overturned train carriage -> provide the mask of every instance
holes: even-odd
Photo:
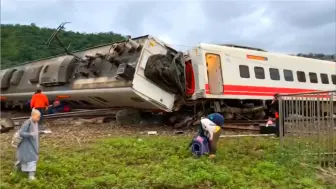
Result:
[[[127,107],[148,110],[172,111],[176,98],[174,92],[177,92],[176,87],[172,86],[174,82],[178,83],[180,87],[178,93],[182,95],[184,88],[184,63],[182,62],[183,56],[177,52],[170,48],[166,47],[164,43],[150,36],[141,37],[77,52],[72,55],[64,55],[46,59],[7,69],[1,71],[1,100],[7,107],[24,104],[30,99],[37,87],[41,88],[50,100],[60,99],[66,101],[75,108],[122,108]],[[162,69],[162,73],[169,72],[173,72],[174,76],[178,76],[178,81],[171,81],[166,78],[170,85],[171,90],[165,90],[157,85],[145,76],[145,72],[146,66],[150,60],[157,61],[153,55],[158,55],[169,64],[175,63],[175,67],[171,70],[164,71],[165,67],[152,69]]]
[[[271,115],[269,105],[275,93],[287,93],[308,92],[320,90],[333,90],[336,86],[336,79],[334,63],[330,62],[270,53],[259,49],[229,45],[222,45],[200,44],[184,53],[178,52],[161,41],[151,36],[144,36],[75,52],[71,55],[63,55],[45,59],[6,69],[1,71],[1,102],[3,106],[8,107],[24,106],[31,97],[37,87],[41,87],[50,100],[60,99],[68,103],[75,108],[133,108],[148,112],[158,111],[181,115],[201,115],[210,111],[222,112],[226,119],[260,119],[266,116]],[[316,82],[307,78],[316,75],[321,76],[323,80]]]

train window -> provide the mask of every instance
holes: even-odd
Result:
[[[244,65],[239,65],[240,75],[241,78],[250,78],[249,67]]]
[[[255,77],[258,79],[265,79],[265,75],[264,70],[262,67],[254,67]]]
[[[86,105],[93,105],[91,103],[85,100],[80,100],[78,101]]]
[[[43,73],[46,73],[48,71],[49,65],[46,65],[43,71]]]
[[[297,77],[299,82],[306,82],[306,77],[304,72],[302,71],[297,71]]]
[[[321,82],[324,84],[329,84],[329,82],[328,75],[326,74],[321,73],[320,75],[321,79]]]
[[[331,75],[331,79],[333,84],[336,85],[336,75]]]
[[[309,76],[311,84],[312,83],[318,83],[317,74],[312,72],[309,72]]]
[[[279,70],[275,68],[270,68],[269,70],[270,74],[270,78],[273,80],[280,80],[280,77]]]
[[[290,81],[290,82],[294,81],[293,74],[294,73],[290,70],[284,69],[283,72],[285,81]]]

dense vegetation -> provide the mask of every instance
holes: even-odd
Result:
[[[59,45],[56,40],[51,43],[48,48],[45,44],[46,42],[55,30],[55,29],[37,27],[35,24],[27,25],[21,25],[18,24],[14,25],[1,25],[1,63],[3,68],[10,65],[15,65],[21,63],[51,56],[64,53],[64,51]],[[74,51],[107,43],[124,39],[122,35],[111,32],[91,34],[75,32],[71,31],[64,31],[58,35],[64,45],[68,47],[70,44],[69,51]]]
[[[55,29],[37,27],[35,24],[27,25],[18,25],[20,24],[12,25],[7,24],[5,25],[1,25],[1,64],[2,68],[42,58],[64,53],[64,51],[55,40],[49,48],[45,44]],[[59,36],[64,45],[69,46],[69,51],[74,51],[98,45],[120,40],[124,38],[122,35],[111,32],[90,34],[70,31],[64,31],[59,34]],[[332,60],[336,61],[336,55],[312,54],[314,53],[306,54],[300,54],[297,55],[299,56],[327,60]]]
[[[327,60],[336,62],[336,54],[332,55],[327,55],[320,53],[314,53],[304,54],[301,53],[297,54],[297,56],[309,58],[319,59],[323,60]]]
[[[13,148],[2,149],[0,170],[1,176],[0,188],[6,189],[15,188],[93,188],[160,188],[181,189],[198,188],[202,189],[231,188],[271,189],[275,188],[308,189],[336,188],[332,183],[326,183],[316,177],[315,170],[301,165],[299,160],[289,155],[279,147],[277,139],[267,138],[242,138],[224,139],[220,141],[218,154],[214,162],[205,157],[200,159],[194,159],[186,148],[190,139],[182,136],[168,137],[122,137],[111,137],[86,143],[78,144],[76,140],[68,140],[60,142],[59,138],[50,137],[42,139],[41,154],[37,174],[37,181],[29,182],[26,175],[18,173],[11,173],[13,165]]]

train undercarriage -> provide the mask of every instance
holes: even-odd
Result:
[[[116,108],[116,119],[118,123],[123,125],[134,124],[154,119],[159,119],[162,123],[176,127],[180,127],[193,124],[203,116],[213,112],[217,112],[222,114],[226,120],[238,121],[243,120],[247,120],[252,122],[270,118],[274,118],[274,111],[270,108],[271,101],[255,100],[246,100],[232,99],[218,100],[200,99],[196,101],[187,101],[180,107],[178,111],[172,112],[158,112],[144,111],[140,109],[128,108]],[[300,116],[316,114],[325,115],[329,112],[328,105],[331,102],[319,103],[319,104],[315,101],[308,104],[302,104],[299,112]],[[1,111],[23,111],[30,112],[30,107],[26,104],[12,104],[1,102]],[[315,108],[313,112],[306,112],[307,106]],[[334,101],[334,110],[333,111],[336,117],[336,104]],[[288,116],[293,113],[289,111],[284,113]]]

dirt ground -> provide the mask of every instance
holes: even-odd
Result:
[[[191,137],[195,135],[197,131],[197,127],[190,128],[186,128],[179,130],[174,129],[170,126],[154,125],[155,124],[126,125],[120,126],[114,120],[108,123],[88,123],[91,122],[95,122],[95,120],[89,119],[63,118],[64,119],[50,120],[44,120],[44,128],[51,130],[53,132],[50,134],[45,134],[40,137],[50,139],[56,140],[55,139],[61,143],[68,141],[76,141],[80,144],[87,143],[94,140],[101,138],[113,137],[120,136],[133,136],[135,137],[144,135],[148,135],[148,131],[156,131],[157,135],[161,136],[182,135]],[[2,133],[0,136],[1,149],[6,148],[10,146],[10,142],[14,132],[19,129],[20,126],[17,126],[16,128],[6,133]],[[248,134],[252,132],[247,131],[238,131],[226,130],[223,134],[231,135],[236,134]],[[99,118],[97,118],[98,121],[99,122]]]

